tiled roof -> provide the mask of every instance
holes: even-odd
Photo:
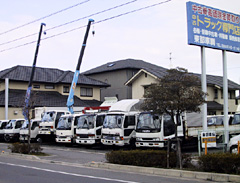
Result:
[[[31,97],[32,97],[35,103],[34,102],[34,107],[65,107],[66,105],[68,96],[66,95],[61,95],[61,94],[57,92],[47,91],[32,91],[31,93]],[[26,90],[14,90],[10,89],[9,92],[9,106],[12,107],[23,107],[24,105],[24,101],[26,93]],[[99,106],[102,102],[95,100],[82,100],[74,95],[74,106],[77,107],[82,107]],[[0,106],[4,106],[5,104],[5,89],[4,91],[0,91]]]
[[[168,69],[140,60],[130,59],[124,59],[126,60],[121,60],[113,62],[110,62],[106,64],[100,66],[87,71],[82,74],[89,75],[99,73],[112,71],[126,69],[134,69],[138,70],[143,69],[159,78],[163,77],[167,72]],[[223,77],[221,76],[207,75],[207,84],[210,85],[216,85],[222,88],[223,88]],[[228,88],[231,89],[236,90],[240,90],[240,85],[230,80],[228,80]],[[190,73],[196,75],[200,78],[201,78],[201,75],[200,74]]]
[[[34,76],[33,81],[35,82],[56,84],[65,83],[71,84],[73,77],[74,73],[71,71],[63,71],[58,69],[46,68],[36,67]],[[31,74],[31,71],[32,67],[26,66],[21,66],[19,65],[14,67],[0,71],[0,80],[2,79],[9,78],[10,80],[28,82]],[[109,85],[105,83],[88,77],[80,73],[78,81],[78,84],[87,85],[91,85],[103,87],[108,87]]]
[[[138,70],[143,69],[151,69],[160,72],[166,72],[167,69],[164,68],[150,63],[146,62],[142,60],[128,59],[124,59],[126,60],[121,60],[107,63],[98,67],[91,69],[83,73],[83,74],[88,75],[104,72],[119,70],[126,69],[134,69]]]
[[[223,77],[221,76],[207,75],[206,77],[207,81],[207,85],[210,86],[215,86],[215,85],[221,88],[223,88]],[[163,77],[166,73],[156,69],[145,69],[145,70],[158,77],[159,78]],[[240,85],[230,80],[228,80],[228,88],[234,90],[240,90]],[[201,79],[201,75],[200,74],[190,73],[191,74],[195,75],[199,77],[199,79]]]

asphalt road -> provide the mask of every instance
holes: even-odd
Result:
[[[38,182],[51,183],[57,182],[58,183],[66,182],[71,183],[79,182],[84,183],[102,183],[115,182],[158,183],[188,183],[197,182],[204,183],[209,182],[213,183],[215,181],[207,181],[190,178],[173,177],[167,176],[148,174],[130,172],[124,171],[124,165],[122,169],[116,170],[97,168],[86,166],[87,163],[96,162],[105,162],[105,153],[111,149],[102,150],[77,147],[68,147],[56,145],[50,145],[52,146],[45,145],[43,146],[44,152],[50,154],[50,156],[29,159],[27,155],[23,156],[9,155],[10,150],[7,148],[8,144],[0,143],[0,152],[4,151],[6,153],[0,153],[0,183],[38,183]]]
[[[30,183],[34,182],[35,183],[55,183],[53,182],[62,183],[80,183],[111,183],[115,182],[130,183],[176,183],[208,182],[209,181],[204,181],[192,179],[178,178],[174,178],[161,176],[147,175],[134,173],[130,173],[118,171],[114,171],[94,168],[82,166],[74,167],[76,166],[62,165],[57,163],[37,161],[22,159],[18,159],[11,157],[4,156],[0,156],[0,183],[20,183],[18,182]]]

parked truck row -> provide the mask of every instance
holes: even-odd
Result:
[[[110,107],[97,107],[77,113],[71,115],[68,111],[60,110],[53,110],[44,112],[41,119],[31,119],[31,140],[44,141],[54,140],[58,143],[89,145],[101,144],[111,146],[111,145],[120,146],[129,146],[157,148],[163,148],[167,146],[168,139],[172,139],[175,138],[175,121],[178,121],[177,128],[178,137],[182,139],[182,144],[183,146],[191,144],[198,145],[198,141],[199,135],[202,131],[201,120],[201,114],[183,114],[179,116],[179,120],[172,121],[169,115],[165,114],[163,115],[155,114],[150,111],[141,111],[141,105],[144,100],[134,99],[126,99],[117,102]],[[3,120],[0,121],[0,137],[8,142],[18,139],[22,141],[27,140],[29,122],[23,119],[9,120],[11,121]],[[209,116],[207,121],[210,121],[208,125],[208,130],[216,132],[217,141],[221,141],[224,133],[223,122],[217,122],[216,118],[221,118],[218,116]],[[229,131],[230,137],[240,134],[240,113],[236,113],[235,115],[229,117]],[[230,139],[231,147],[237,147]]]

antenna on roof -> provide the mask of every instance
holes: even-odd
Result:
[[[169,58],[170,62],[169,67],[171,70],[173,68],[172,59],[172,55],[171,57],[172,53],[171,51],[169,54]]]

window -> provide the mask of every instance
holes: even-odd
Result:
[[[97,115],[96,120],[96,127],[102,126],[103,124],[104,118],[105,120],[105,115]]]
[[[55,88],[54,85],[45,85],[45,89],[54,89]]]
[[[235,99],[235,91],[229,91],[228,98],[231,99]]]
[[[21,127],[24,122],[24,120],[20,120],[22,121],[17,121],[15,127],[15,129],[21,128]]]
[[[135,116],[126,116],[125,119],[124,124],[124,128],[127,128],[129,126],[135,125]]]
[[[33,85],[33,88],[38,89],[40,89],[40,85]]]
[[[218,99],[218,89],[214,89],[214,99]]]
[[[69,86],[63,86],[63,93],[69,93]]]
[[[167,136],[175,134],[175,124],[172,120],[170,116],[166,115],[164,117],[164,136]]]
[[[85,88],[81,87],[80,90],[80,95],[84,97],[92,97],[93,95],[93,88]]]

